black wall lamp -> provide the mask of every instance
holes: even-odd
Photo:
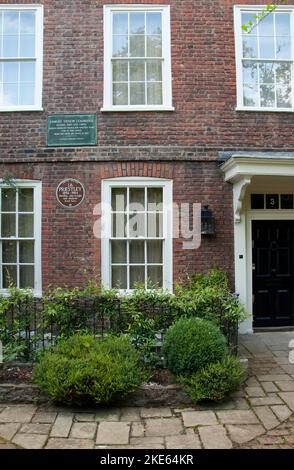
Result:
[[[208,205],[204,205],[201,210],[201,234],[204,235],[214,235],[215,233],[215,219],[213,214]]]

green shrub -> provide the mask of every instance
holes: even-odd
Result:
[[[245,368],[244,367],[237,358],[228,356],[221,361],[215,363],[209,364],[189,377],[182,378],[182,381],[190,398],[196,401],[207,400],[219,401],[223,399],[231,393],[239,389],[246,378]]]
[[[146,373],[143,371],[138,353],[125,337],[115,337],[111,336],[99,341],[91,334],[79,333],[67,339],[60,340],[52,350],[43,354],[34,369],[33,374],[34,380],[52,401],[68,405],[74,404],[81,405],[88,402],[97,404],[110,402],[115,399],[123,397],[130,392],[135,390],[146,378]]]
[[[183,317],[178,320],[168,329],[164,338],[163,347],[163,352],[167,367],[174,373],[178,375],[189,375],[208,364],[222,359],[226,353],[226,339],[221,333],[218,327],[211,322],[206,320],[194,317],[189,318]]]

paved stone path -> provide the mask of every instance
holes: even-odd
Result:
[[[161,449],[240,448],[273,448],[294,447],[294,366],[289,363],[289,341],[294,337],[294,333],[283,333],[276,332],[251,335],[241,337],[240,354],[249,359],[249,377],[244,388],[224,403],[190,408],[100,408],[84,410],[27,405],[10,405],[0,404],[0,449],[9,448],[49,449],[66,448],[77,448],[92,449],[96,448]]]

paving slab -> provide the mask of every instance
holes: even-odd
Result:
[[[247,387],[245,388],[246,394],[250,397],[264,397],[265,395],[265,393],[262,387]]]
[[[227,430],[229,435],[233,442],[237,443],[238,444],[243,444],[247,442],[248,442],[256,437],[265,433],[265,428],[261,425],[227,425]]]
[[[265,391],[265,392],[270,393],[278,392],[279,390],[276,385],[272,382],[262,382],[262,386]]]
[[[13,443],[25,449],[42,449],[47,441],[48,437],[47,435],[27,434],[23,434],[17,433],[12,440],[12,444]]]
[[[224,426],[218,425],[216,426],[204,426],[199,428],[199,432],[200,438],[205,449],[230,449],[233,447],[232,443],[227,434]]]
[[[79,422],[94,422],[96,417],[96,414],[92,413],[76,413],[74,417],[74,421]]]
[[[195,434],[184,434],[186,435],[171,436],[167,436],[166,439],[166,448],[169,449],[201,449],[201,443],[199,437]]]
[[[129,443],[130,427],[130,423],[122,422],[116,422],[106,421],[99,424],[97,436],[96,440],[96,444],[114,445],[116,444],[121,445]]]
[[[262,406],[258,407],[254,407],[253,410],[256,414],[263,425],[267,430],[270,430],[274,428],[280,424],[276,416],[271,409],[267,406]]]
[[[12,422],[23,423],[27,423],[31,421],[33,416],[36,411],[36,407],[32,405],[14,405],[12,406],[7,406],[0,414],[0,423],[7,423]]]
[[[167,417],[171,417],[172,415],[171,409],[168,407],[159,407],[157,408],[142,408],[141,411],[141,417],[144,418],[152,418],[163,417],[161,418]]]
[[[144,426],[142,423],[138,422],[134,421],[136,422],[132,422],[131,429],[131,437],[144,437]]]
[[[85,439],[74,439],[50,438],[45,448],[48,449],[93,449],[94,447],[94,441]]]
[[[222,424],[259,424],[259,422],[252,410],[232,410],[230,411],[221,411],[217,412],[218,419],[219,419]]]
[[[265,406],[278,405],[283,404],[283,402],[278,395],[272,396],[268,395],[268,396],[261,398],[250,398],[249,400],[250,404],[252,407],[257,406]]]
[[[193,427],[201,425],[216,425],[218,424],[216,416],[214,412],[210,411],[193,411],[189,412],[188,410],[188,412],[184,412],[182,413],[184,425],[186,427]]]
[[[290,380],[292,381],[276,381],[275,383],[280,390],[283,391],[294,391],[294,380]]]
[[[21,433],[36,434],[43,434],[48,435],[50,431],[51,427],[51,425],[49,424],[42,424],[34,423],[31,423],[27,424],[23,424],[19,432]]]
[[[50,437],[65,438],[69,436],[70,431],[73,421],[73,414],[71,413],[59,413],[55,421],[51,431],[50,433]]]
[[[140,408],[134,407],[125,407],[127,408],[122,408],[120,417],[120,421],[124,421],[128,422],[133,421],[139,421],[141,420],[140,415]]]
[[[284,421],[288,419],[291,416],[292,412],[286,405],[276,405],[271,407],[272,411],[273,411],[280,421]]]
[[[96,412],[95,417],[96,421],[100,422],[105,421],[119,421],[120,415],[120,409],[118,408],[108,408],[104,407],[106,408],[101,408]]]
[[[294,392],[280,392],[279,395],[289,408],[293,411],[294,411]]]
[[[74,423],[71,429],[71,432],[70,437],[78,439],[94,439],[96,433],[97,427],[97,423],[93,422],[85,423],[87,422],[77,422],[75,423]]]
[[[19,429],[21,425],[20,423],[7,423],[5,424],[0,424],[0,438],[2,438],[6,440],[11,440],[15,434],[16,434]]]
[[[32,423],[49,424],[53,423],[55,421],[57,414],[57,412],[51,411],[37,411],[32,420]]]
[[[148,437],[152,436],[156,436],[161,437],[159,436],[176,435],[183,433],[183,427],[181,419],[177,418],[155,418],[153,419],[146,419],[145,424],[145,435]]]

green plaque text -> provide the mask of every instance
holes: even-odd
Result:
[[[64,115],[54,115],[48,116],[47,141],[48,146],[78,146],[97,145],[97,134],[96,115],[90,114],[66,114]]]

